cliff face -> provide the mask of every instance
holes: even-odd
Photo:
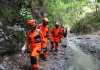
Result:
[[[15,29],[17,29],[13,26],[17,23],[13,22],[16,15],[17,14],[16,11],[18,8],[17,4],[18,6],[18,0],[0,0],[0,55],[3,55],[8,54],[14,52],[16,51],[14,50],[19,50],[19,44],[20,44],[22,40],[20,42],[19,40],[19,36],[18,31],[13,30]]]

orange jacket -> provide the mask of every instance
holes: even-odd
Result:
[[[51,41],[55,42],[59,42],[60,40],[60,36],[59,31],[60,33],[60,28],[55,28],[55,27],[51,29]]]
[[[44,37],[44,42],[45,42],[43,46],[44,49],[47,45],[48,43],[48,27],[46,26],[44,27],[41,23],[38,27],[38,30],[39,28],[42,33]]]
[[[64,36],[64,28],[62,27],[60,27],[60,38],[63,38]]]
[[[40,51],[41,51],[41,49],[42,45],[41,45],[43,41],[43,34],[39,31],[38,33],[36,30],[34,31],[31,30],[27,32],[27,46],[29,51],[30,49],[30,55],[33,56],[38,56]]]

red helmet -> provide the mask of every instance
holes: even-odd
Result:
[[[34,19],[28,19],[27,21],[26,19],[26,24],[29,25],[35,25],[36,24],[36,20]]]

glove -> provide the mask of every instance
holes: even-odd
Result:
[[[22,53],[25,53],[26,48],[27,50],[26,44],[27,43],[25,43],[21,50]]]

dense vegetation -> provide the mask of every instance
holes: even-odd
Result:
[[[54,25],[56,21],[58,22],[66,28],[71,28],[71,31],[75,33],[86,33],[84,34],[96,31],[100,29],[100,3],[99,5],[100,0],[0,0],[0,44],[1,48],[0,51],[0,55],[2,51],[4,55],[7,52],[12,53],[13,51],[13,53],[21,49],[21,48],[24,43],[25,37],[24,30],[16,30],[16,26],[14,25],[18,25],[20,27],[25,27],[24,24],[24,20],[30,19],[31,18],[35,18],[37,21],[37,23],[40,23],[41,21],[40,17],[44,16],[48,17],[50,21],[48,26],[50,27]],[[2,40],[1,42],[1,38],[4,38],[3,42]],[[16,19],[17,18],[19,19]],[[4,34],[1,34],[2,33]]]
[[[32,17],[37,19],[38,23],[42,21],[39,19],[41,16],[45,16],[49,18],[50,19],[50,23],[49,26],[52,26],[56,21],[60,23],[60,24],[64,26],[72,29],[72,31],[77,32],[82,32],[84,33],[96,30],[100,28],[99,13],[100,6],[99,3],[100,1],[98,0],[0,0],[0,20],[4,22],[3,23],[7,22],[7,25],[11,24],[15,18],[15,16],[19,16],[20,15],[22,19],[26,19],[25,20],[29,18],[33,18]]]

